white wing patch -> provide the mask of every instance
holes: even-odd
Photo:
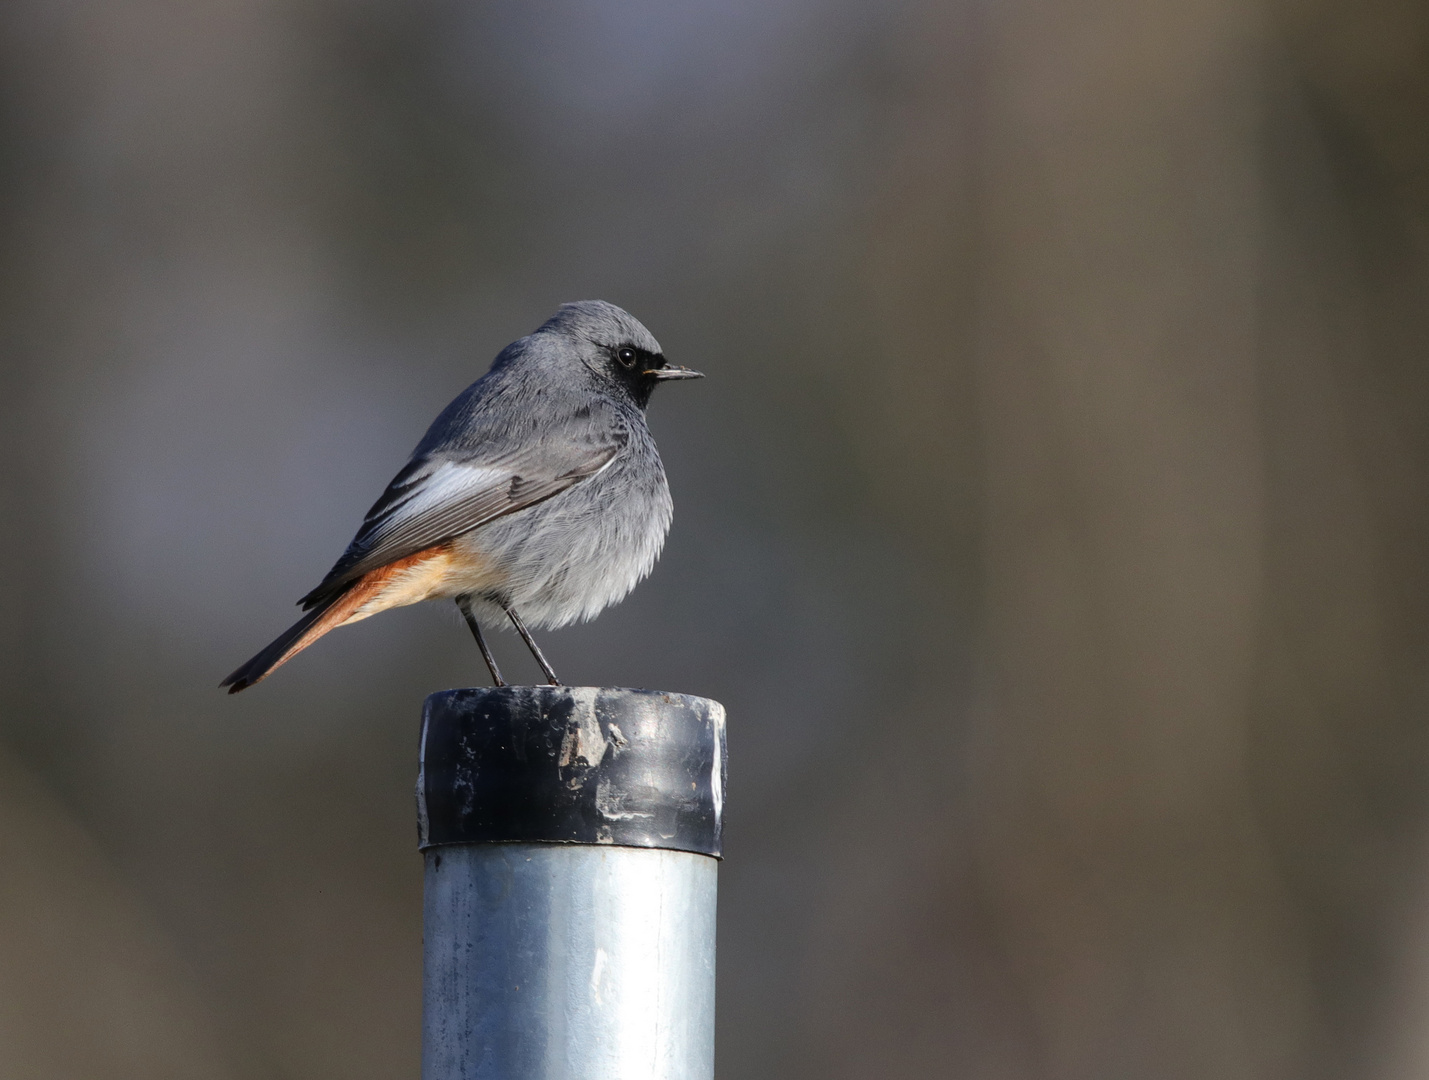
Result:
[[[448,504],[464,495],[479,489],[487,489],[509,484],[515,474],[509,469],[449,461],[443,461],[413,484],[410,494],[387,510],[384,516],[388,523],[396,524]]]

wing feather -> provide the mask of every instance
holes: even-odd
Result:
[[[617,417],[593,417],[586,411],[558,432],[512,447],[491,446],[458,452],[440,451],[417,455],[395,478],[370,510],[352,543],[320,584],[299,602],[305,608],[312,608],[369,571],[479,527],[496,518],[524,509],[562,492],[606,468],[626,443],[627,432]]]

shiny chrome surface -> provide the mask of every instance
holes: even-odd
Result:
[[[425,853],[423,1080],[709,1080],[713,1077],[715,933],[717,859],[689,852],[609,846],[488,844],[438,847]]]

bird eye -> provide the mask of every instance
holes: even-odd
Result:
[[[637,359],[637,355],[634,349],[626,347],[618,350],[616,355],[619,362],[624,366],[628,368],[633,367]]]

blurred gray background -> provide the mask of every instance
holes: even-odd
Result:
[[[0,9],[0,1072],[5,1078],[380,1078],[417,1075],[421,881],[412,796],[419,703],[427,692],[485,678],[454,609],[409,608],[334,634],[256,690],[228,699],[216,683],[288,622],[438,409],[564,300],[600,297],[628,307],[705,382],[658,393],[650,415],[675,490],[676,525],[658,570],[621,608],[543,642],[566,679],[704,693],[730,708],[731,785],[721,899],[718,1063],[721,1078],[1282,1078],[1406,1080],[1429,1072],[1429,7],[1400,0],[863,0],[408,0],[13,0]],[[501,637],[501,660],[535,678],[514,637]]]

